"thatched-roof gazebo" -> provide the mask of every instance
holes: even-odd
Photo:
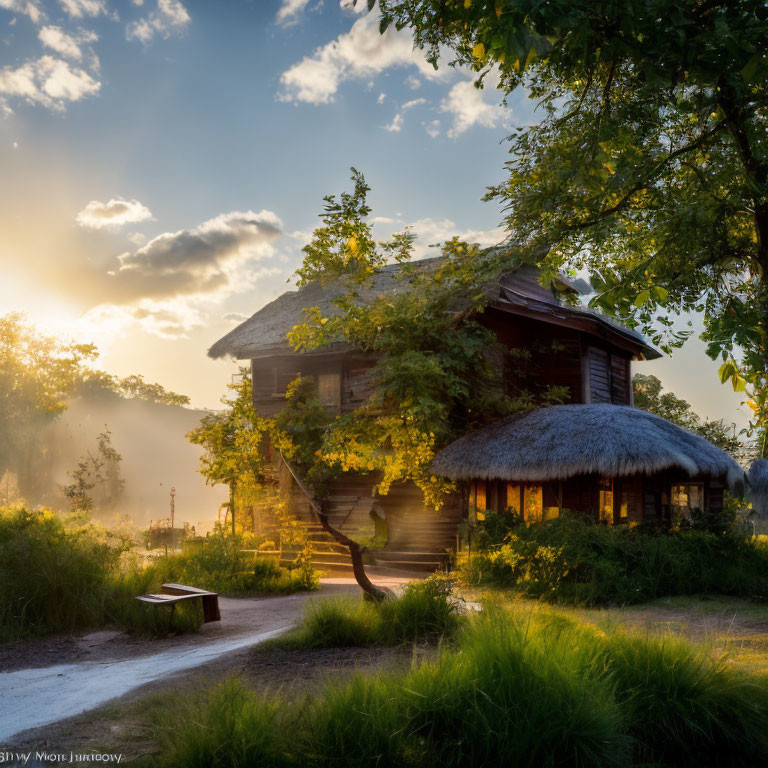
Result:
[[[722,508],[722,491],[727,486],[740,493],[744,482],[744,472],[730,456],[707,441],[659,417],[633,407],[607,404],[577,404],[540,408],[502,419],[456,440],[437,455],[432,467],[434,473],[469,484],[469,504],[479,511],[515,509],[531,520],[556,516],[561,508],[585,512],[604,522],[648,522],[669,524],[676,510],[687,515],[694,507],[714,511]]]

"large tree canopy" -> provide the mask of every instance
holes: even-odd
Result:
[[[748,393],[756,428],[768,426],[768,287],[768,87],[768,6],[756,0],[549,0],[380,0],[382,30],[391,24],[412,29],[415,41],[437,65],[438,55],[450,48],[458,63],[473,67],[481,76],[497,70],[502,90],[525,86],[541,104],[541,121],[511,136],[509,176],[488,195],[505,203],[507,226],[521,245],[549,249],[542,263],[548,273],[563,266],[588,268],[598,294],[593,303],[641,328],[667,350],[688,336],[675,320],[682,311],[699,312],[710,357],[722,360],[721,379]]]

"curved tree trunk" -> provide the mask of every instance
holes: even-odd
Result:
[[[323,529],[328,533],[340,544],[348,548],[352,562],[354,577],[363,591],[366,598],[379,603],[393,594],[389,589],[379,587],[370,580],[365,571],[363,556],[367,548],[347,536],[331,525],[321,503],[311,493],[297,473],[287,460],[280,454],[281,459],[295,481],[310,503]]]

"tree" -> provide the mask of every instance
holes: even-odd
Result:
[[[661,381],[655,376],[636,373],[632,381],[635,406],[666,419],[689,431],[694,432],[730,454],[735,458],[743,453],[744,446],[736,436],[734,424],[728,426],[721,420],[702,420],[693,410],[689,403],[670,392],[663,392]]]
[[[525,407],[561,401],[569,394],[560,388],[544,388],[536,393],[520,391],[515,399],[505,393],[503,383],[506,351],[496,343],[496,335],[477,320],[488,302],[483,286],[498,275],[508,259],[505,249],[485,249],[455,239],[442,244],[442,261],[425,266],[409,262],[415,235],[405,232],[382,244],[374,241],[366,198],[369,189],[360,173],[352,168],[354,193],[342,195],[342,204],[327,196],[322,228],[316,230],[297,274],[301,280],[333,281],[347,290],[333,301],[334,311],[325,315],[316,307],[305,308],[306,321],[294,327],[287,337],[296,351],[311,351],[340,341],[377,357],[371,376],[375,395],[353,412],[337,416],[320,431],[303,467],[308,480],[322,493],[316,482],[346,472],[381,472],[377,492],[385,496],[393,482],[413,481],[422,489],[427,503],[438,507],[452,484],[432,474],[429,468],[436,451],[469,429]],[[374,297],[362,294],[391,255],[400,263],[393,290]],[[305,413],[315,419],[316,410],[306,409],[286,418],[295,433]],[[355,233],[354,259],[344,257],[350,231]],[[519,359],[516,368],[530,363]]]
[[[111,433],[106,424],[104,431],[97,436],[97,454],[89,452],[79,460],[75,469],[68,473],[71,483],[60,488],[74,511],[91,511],[96,507],[103,510],[113,509],[124,492],[125,482],[120,472],[121,454],[116,451],[111,442]]]
[[[563,267],[590,269],[597,295],[592,304],[642,329],[667,351],[691,335],[674,321],[682,311],[700,314],[709,356],[721,360],[720,379],[745,392],[754,415],[750,427],[764,430],[768,422],[768,138],[768,8],[757,0],[611,0],[593,4],[568,0],[380,0],[381,26],[409,27],[436,67],[441,50],[451,49],[456,63],[474,68],[480,82],[493,71],[505,93],[524,85],[542,106],[541,123],[519,130],[512,138],[507,179],[488,194],[505,205],[507,227],[533,261],[541,262],[547,278]]]
[[[94,345],[72,343],[41,335],[25,322],[19,314],[13,313],[0,318],[0,446],[0,478],[7,472],[15,473],[21,494],[28,497],[34,492],[36,458],[42,450],[38,440],[42,429],[66,409],[66,402],[83,376],[88,362],[97,356]]]
[[[229,488],[229,505],[233,535],[235,531],[235,497],[238,484],[246,482],[259,483],[263,481],[261,448],[264,437],[269,431],[271,422],[258,416],[253,409],[252,396],[252,385],[249,370],[243,366],[239,375],[228,387],[235,398],[224,397],[221,401],[225,407],[223,411],[209,414],[203,418],[200,426],[188,433],[187,438],[194,444],[204,447],[200,470],[209,485],[226,484]]]

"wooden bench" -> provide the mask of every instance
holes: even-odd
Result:
[[[218,602],[218,593],[212,592],[180,584],[168,583],[161,586],[163,594],[147,594],[135,597],[139,601],[153,605],[170,605],[173,611],[178,602],[191,599],[200,599],[202,603],[204,623],[221,620]]]

